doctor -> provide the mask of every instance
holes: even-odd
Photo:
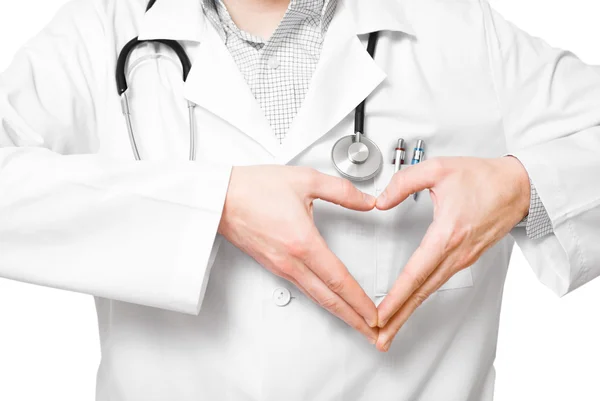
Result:
[[[160,0],[146,13],[147,0],[75,0],[18,53],[11,67],[0,76],[0,277],[94,295],[99,317],[102,359],[98,374],[97,400],[492,400],[494,380],[494,359],[503,284],[513,244],[516,240],[540,280],[561,296],[600,275],[600,73],[567,52],[557,50],[508,23],[483,0],[452,2],[429,0],[244,0]],[[340,177],[331,160],[331,148],[340,138],[353,133],[354,109],[367,97],[364,134],[383,152],[383,167],[373,179],[354,183]],[[192,61],[192,70],[183,84],[178,57],[166,46],[151,42],[134,49],[127,62],[130,110],[142,161],[134,160],[114,81],[118,55],[127,42],[137,37],[179,41]],[[428,160],[395,173],[391,160],[399,137],[412,149],[419,138],[425,141]],[[195,106],[196,162],[186,161],[189,141],[186,101]],[[381,32],[374,59],[365,51],[369,32]],[[422,191],[416,202],[409,195]]]

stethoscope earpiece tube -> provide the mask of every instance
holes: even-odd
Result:
[[[156,0],[150,0],[147,6],[146,11],[146,12],[150,10],[153,6],[155,4]]]
[[[183,81],[187,81],[192,65],[190,60],[183,47],[177,41],[161,39],[151,40],[139,40],[139,37],[135,37],[124,46],[118,57],[115,76],[118,93],[121,99],[121,103],[122,111],[126,121],[129,136],[133,153],[136,160],[141,160],[140,153],[137,144],[131,118],[131,111],[129,101],[127,94],[128,89],[127,78],[127,64],[129,57],[134,49],[139,45],[143,43],[160,43],[170,48],[175,52],[179,59],[182,67]],[[191,161],[195,160],[196,154],[195,123],[194,110],[195,106],[192,102],[188,101],[188,109],[190,128],[190,147],[189,158]],[[156,0],[150,0],[147,6],[146,12],[154,5]]]
[[[119,55],[117,62],[116,73],[116,78],[117,88],[119,96],[126,92],[128,88],[126,76],[126,64],[131,53],[133,49],[141,43],[136,36],[126,44]]]
[[[186,81],[191,69],[191,62],[184,49],[177,41],[160,39],[156,40],[141,40],[137,37],[135,37],[124,46],[118,57],[116,69],[116,79],[118,92],[119,96],[126,92],[128,88],[126,77],[126,65],[131,52],[139,45],[143,43],[161,43],[171,48],[177,55],[181,63],[183,72],[183,80]],[[150,0],[146,8],[146,13],[153,7],[157,0]]]
[[[185,82],[191,70],[191,61],[183,48],[177,41],[171,40],[145,40],[141,41],[136,37],[128,42],[124,47],[119,56],[117,61],[116,76],[117,87],[119,95],[121,95],[126,92],[128,88],[126,76],[126,65],[131,52],[139,45],[145,43],[161,43],[171,48],[176,54],[181,62],[183,74],[183,81]]]

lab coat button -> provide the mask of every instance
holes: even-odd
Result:
[[[285,288],[276,288],[273,293],[273,300],[276,306],[283,307],[289,304],[291,300],[291,294],[289,290]]]
[[[273,56],[269,58],[267,63],[269,68],[273,69],[277,69],[280,65],[280,62],[277,57]]]

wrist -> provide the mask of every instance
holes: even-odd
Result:
[[[231,204],[232,192],[232,182],[234,181],[234,177],[236,170],[235,165],[231,170],[229,178],[229,182],[226,191],[224,204],[221,213],[221,217],[217,231],[217,233],[223,235],[226,227],[226,217],[231,207],[230,202]]]
[[[520,220],[521,220],[527,216],[529,212],[531,196],[531,183],[527,171],[521,162],[515,157],[510,155],[503,158],[505,163],[505,170],[508,176],[514,184],[513,186],[516,198],[516,207],[519,212]]]

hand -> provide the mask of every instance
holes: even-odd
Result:
[[[476,262],[483,253],[506,235],[528,212],[530,197],[530,185],[527,172],[518,160],[512,157],[489,159],[456,157],[433,159],[400,171],[395,175],[386,189],[377,200],[376,207],[381,210],[388,210],[398,205],[414,192],[429,189],[434,209],[434,218],[420,245],[411,257],[391,290],[378,307],[380,332],[376,348],[382,351],[387,351],[393,339],[404,323],[421,304],[455,274]]]
[[[361,211],[373,210],[376,199],[359,191],[347,180],[323,174],[309,168],[282,166],[233,167],[219,230],[220,234],[271,272],[291,282],[311,299],[363,334],[375,345],[377,338],[377,310],[374,304],[343,264],[330,250],[314,224],[313,215],[313,202],[317,199],[328,201],[349,209]]]

